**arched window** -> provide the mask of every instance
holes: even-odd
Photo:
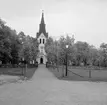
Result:
[[[40,42],[41,44],[41,40],[40,38]]]
[[[45,41],[43,38],[43,43],[44,45]]]

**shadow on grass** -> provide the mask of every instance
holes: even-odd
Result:
[[[59,71],[57,68],[48,67],[50,68],[48,68],[55,76],[56,77],[60,80],[73,81],[83,81],[96,82],[107,82],[107,78],[103,77],[105,78],[99,77],[93,77],[89,78],[89,76],[82,76],[70,71],[70,74],[69,72],[67,76],[64,76],[64,73],[62,73],[65,71],[60,69]],[[62,72],[62,71],[63,71],[63,72]]]
[[[33,68],[27,68],[26,73],[24,71],[24,75],[22,69],[23,68],[0,68],[0,74],[3,75],[8,75],[15,76],[19,76],[19,78],[15,78],[6,80],[0,80],[0,85],[6,84],[9,83],[15,83],[19,82],[19,83],[24,80],[25,80],[26,77],[26,80],[30,80],[34,74],[37,68],[37,67]],[[24,68],[23,70],[25,70]]]
[[[82,78],[74,77],[70,77],[66,76],[68,77],[62,77],[57,79],[63,80],[72,81],[83,81],[96,82],[107,82],[107,78],[104,79],[100,78],[90,78],[86,77]]]
[[[26,76],[28,80],[32,78],[37,68],[38,67],[34,68],[28,68],[26,73],[25,76]]]

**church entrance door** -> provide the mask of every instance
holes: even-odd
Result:
[[[40,63],[43,64],[43,58],[40,58]]]

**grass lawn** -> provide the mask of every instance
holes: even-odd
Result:
[[[85,69],[81,67],[82,68],[76,68],[72,67],[68,68],[68,76],[66,77],[64,76],[65,72],[65,68],[64,67],[60,67],[57,69],[58,68],[52,69],[54,68],[49,68],[51,72],[52,71],[53,72],[55,76],[61,79],[68,80],[72,80],[76,81],[74,80],[79,81],[107,81],[107,70],[100,70],[92,69],[91,72],[91,78],[89,78],[89,70],[91,69]]]
[[[0,68],[0,74],[7,75],[7,74],[10,75],[22,75],[22,68]]]
[[[0,74],[3,75],[11,75],[16,76],[14,75],[18,76],[22,76],[25,75],[29,80],[33,75],[36,69],[36,67],[34,68],[27,68],[26,73],[24,74],[22,73],[25,71],[25,67],[24,69],[20,68],[0,68]]]

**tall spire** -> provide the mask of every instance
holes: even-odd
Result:
[[[42,13],[41,24],[45,24],[44,21],[44,10],[42,10]]]
[[[42,9],[42,14],[40,26],[39,31],[39,33],[43,33],[46,34],[45,24],[44,19],[44,11]]]
[[[48,37],[48,33],[46,32],[44,19],[44,11],[42,9],[42,14],[41,21],[39,27],[39,32],[37,33],[37,37],[42,33],[47,37]]]

